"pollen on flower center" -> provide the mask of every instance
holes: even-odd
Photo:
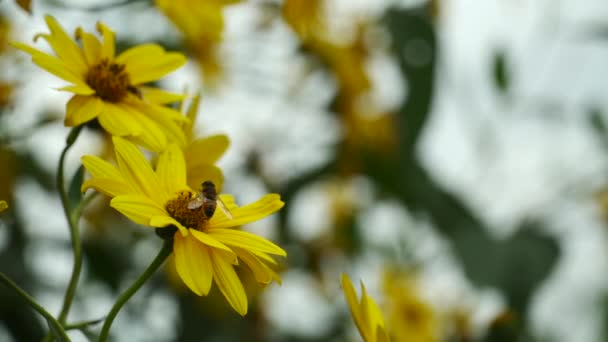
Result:
[[[124,98],[128,93],[131,86],[129,76],[125,69],[125,65],[112,62],[104,58],[100,62],[89,69],[86,78],[86,82],[96,93],[96,95],[105,101],[112,102],[118,102]]]
[[[187,228],[191,228],[199,230],[203,230],[207,220],[202,207],[193,210],[188,208],[188,205],[192,198],[192,193],[186,191],[182,191],[177,194],[177,196],[166,203],[165,207],[169,215]]]

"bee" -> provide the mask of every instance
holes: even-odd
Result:
[[[217,194],[216,188],[215,184],[211,181],[207,180],[201,184],[201,189],[193,199],[189,202],[187,206],[189,210],[194,210],[202,208],[204,215],[209,219],[213,216],[218,206],[230,220],[232,216],[229,210],[225,204]]]

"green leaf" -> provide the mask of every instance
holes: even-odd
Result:
[[[68,204],[70,209],[75,208],[82,199],[81,186],[83,182],[84,174],[84,169],[82,165],[81,165],[74,174],[70,182],[68,190]]]

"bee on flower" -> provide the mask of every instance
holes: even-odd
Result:
[[[157,152],[164,150],[170,142],[184,143],[184,136],[179,124],[187,120],[177,111],[162,105],[184,99],[181,94],[167,92],[156,88],[144,86],[145,83],[156,81],[185,64],[187,58],[179,53],[166,51],[158,44],[145,44],[133,47],[117,55],[115,49],[115,33],[99,21],[95,27],[101,35],[101,39],[79,27],[75,33],[74,41],[52,16],[47,15],[45,19],[50,32],[37,34],[33,39],[43,38],[48,42],[55,54],[49,54],[19,42],[10,42],[13,46],[31,55],[33,63],[71,84],[58,89],[75,94],[68,100],[64,125],[74,127],[96,119],[102,127],[112,135],[126,138],[150,150]]]
[[[189,289],[200,296],[208,295],[213,281],[235,311],[242,315],[247,314],[248,304],[246,293],[234,267],[241,262],[249,268],[258,283],[265,285],[281,279],[272,268],[278,264],[274,256],[286,257],[286,253],[282,248],[267,240],[251,233],[240,230],[239,226],[261,219],[278,211],[284,205],[278,194],[267,194],[256,202],[243,206],[237,206],[233,196],[222,194],[215,194],[226,206],[231,215],[227,215],[221,210],[208,210],[206,206],[196,206],[201,188],[194,189],[189,186],[186,163],[182,149],[173,143],[159,156],[155,170],[135,145],[120,137],[114,137],[117,167],[95,156],[82,156],[82,163],[93,177],[82,184],[82,191],[92,188],[112,198],[110,205],[136,223],[156,228],[166,228],[161,230],[164,234],[168,232],[173,241],[173,251],[176,270],[179,276]],[[206,200],[216,202],[205,193]]]

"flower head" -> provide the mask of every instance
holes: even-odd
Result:
[[[174,227],[173,239],[175,266],[180,277],[189,288],[198,295],[207,295],[214,281],[233,308],[243,316],[247,311],[247,298],[242,284],[233,267],[242,261],[251,270],[256,280],[262,284],[268,284],[274,280],[280,281],[279,276],[271,269],[277,262],[273,259],[273,255],[286,256],[285,251],[271,242],[255,235],[235,228],[241,225],[261,219],[279,210],[284,204],[276,194],[270,194],[251,204],[240,207],[236,205],[233,197],[229,195],[218,195],[231,213],[232,219],[221,210],[216,210],[209,216],[205,207],[191,206],[200,189],[193,189],[186,183],[188,179],[183,151],[175,144],[171,144],[159,157],[156,169],[152,168],[140,150],[133,144],[119,137],[114,137],[117,167],[95,156],[82,156],[83,164],[93,177],[83,183],[82,191],[93,188],[111,197],[111,206],[136,223],[153,227]]]
[[[71,84],[59,89],[74,93],[67,105],[65,125],[72,127],[96,119],[106,131],[115,136],[125,137],[153,151],[163,151],[171,140],[184,144],[184,138],[179,123],[187,120],[178,112],[161,105],[183,99],[180,94],[169,93],[156,88],[142,86],[142,84],[157,80],[186,63],[186,57],[179,53],[167,52],[158,44],[145,44],[131,48],[116,56],[115,51],[115,34],[101,22],[97,22],[97,29],[102,37],[101,41],[93,34],[78,28],[75,33],[76,41],[73,41],[53,17],[48,15],[44,18],[51,33],[36,35],[35,40],[40,37],[47,41],[56,55],[51,55],[19,42],[11,42],[12,45],[30,54],[34,63]]]
[[[385,326],[384,320],[381,312],[378,306],[374,301],[367,293],[366,289],[362,281],[361,284],[361,300],[359,301],[351,281],[347,275],[343,273],[341,281],[345,298],[350,308],[351,314],[360,334],[365,342],[389,341]]]

